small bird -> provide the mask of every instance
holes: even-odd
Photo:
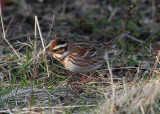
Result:
[[[125,31],[113,39],[106,43],[95,43],[93,44],[81,41],[82,42],[71,43],[65,39],[55,38],[57,39],[52,40],[49,50],[51,55],[59,61],[69,70],[73,72],[81,73],[85,73],[96,70],[97,69],[103,64],[108,54],[112,51],[113,51],[116,45],[116,42],[122,38],[123,38],[129,33]],[[91,77],[90,75],[88,78]]]

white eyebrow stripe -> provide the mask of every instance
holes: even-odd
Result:
[[[53,50],[59,49],[60,48],[68,46],[67,45],[67,43],[59,45],[58,45],[53,48]]]

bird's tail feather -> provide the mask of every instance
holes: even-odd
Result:
[[[110,41],[111,46],[112,45],[116,45],[114,44],[120,40],[120,39],[125,37],[125,36],[129,34],[130,33],[125,31],[123,32],[119,35]]]

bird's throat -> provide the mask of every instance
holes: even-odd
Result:
[[[63,59],[67,56],[69,52],[67,51],[63,52],[65,53],[60,54],[54,53],[53,56],[55,58],[58,60],[62,60]]]

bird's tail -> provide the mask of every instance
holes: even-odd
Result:
[[[110,41],[108,42],[112,45],[115,45],[117,41],[118,42],[121,38],[123,38],[130,33],[125,31],[123,32],[119,35]]]

